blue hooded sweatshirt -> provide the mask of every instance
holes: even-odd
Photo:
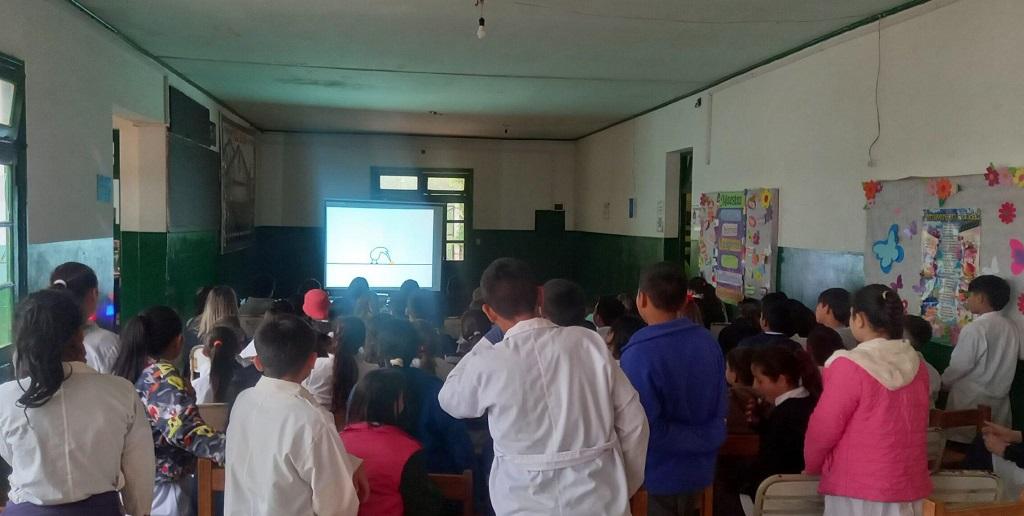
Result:
[[[661,496],[695,492],[713,484],[717,454],[726,437],[726,420],[728,409],[728,398],[723,355],[717,342],[704,327],[684,318],[665,323],[649,326],[637,331],[621,352],[621,367],[637,391],[649,421],[650,431],[644,484],[650,494]]]

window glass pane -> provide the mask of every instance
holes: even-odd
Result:
[[[459,241],[465,240],[465,223],[446,223],[446,240],[450,241],[454,240]]]
[[[0,165],[0,222],[11,222],[10,203],[10,194],[12,186],[11,179],[11,165]]]
[[[9,81],[0,80],[0,124],[10,126],[13,112],[13,104],[15,89],[15,85]]]
[[[465,203],[448,203],[446,206],[446,212],[447,210],[446,219],[449,221],[465,221]]]
[[[457,177],[428,177],[427,182],[427,189],[430,190],[457,191],[465,191],[465,178]]]
[[[13,282],[12,266],[12,262],[11,258],[13,254],[12,228],[8,227],[0,228],[0,285],[4,285]]]
[[[464,243],[447,243],[446,246],[446,259],[449,261],[460,261],[464,260]]]
[[[385,176],[381,175],[379,179],[379,188],[382,190],[409,190],[414,191],[418,189],[418,178],[415,176]]]
[[[5,347],[11,344],[12,340],[12,326],[14,307],[14,301],[13,288],[0,289],[0,347]]]

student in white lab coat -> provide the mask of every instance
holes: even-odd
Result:
[[[971,281],[968,288],[967,308],[976,315],[974,320],[962,328],[956,345],[953,349],[949,367],[942,373],[942,387],[949,390],[947,410],[973,409],[980,405],[989,405],[992,409],[993,422],[1007,427],[1012,424],[1009,391],[1015,375],[1017,362],[1021,351],[1021,335],[1017,326],[1000,312],[1009,302],[1011,290],[1009,285],[1004,279],[991,275],[983,275]],[[958,442],[969,443],[976,433],[972,430],[949,433],[949,439]]]
[[[563,328],[536,316],[539,289],[527,264],[507,257],[491,263],[481,278],[485,312],[506,334],[496,345],[482,340],[457,364],[438,396],[443,409],[456,418],[472,418],[487,415],[494,442],[495,457],[490,476],[491,501],[497,515],[629,515],[629,499],[642,485],[649,430],[637,393],[611,357],[602,339],[593,331],[578,327]]]
[[[66,262],[54,269],[50,277],[51,288],[67,290],[79,304],[84,316],[84,344],[86,352],[86,363],[95,371],[106,374],[110,373],[121,349],[117,334],[98,326],[94,320],[99,301],[98,279],[94,271],[87,265],[76,262]]]
[[[16,367],[27,376],[0,386],[0,455],[12,468],[10,497],[3,515],[22,515],[115,516],[123,514],[121,506],[133,515],[148,514],[153,496],[155,461],[150,426],[145,412],[132,384],[121,378],[100,374],[85,364],[81,310],[71,296],[50,289],[31,294],[20,306],[15,323]]]
[[[272,516],[291,515],[354,516],[358,513],[359,495],[369,493],[369,484],[359,467],[362,462],[347,453],[330,416],[300,384],[308,377],[316,361],[316,334],[309,324],[295,316],[283,315],[264,322],[257,332],[255,365],[264,373],[256,386],[241,393],[233,406],[227,435],[225,509],[225,516]]]

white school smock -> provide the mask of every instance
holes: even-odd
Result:
[[[111,374],[120,350],[119,337],[114,333],[99,327],[95,322],[89,321],[83,328],[84,337],[83,342],[86,352],[86,363],[95,371],[105,374]]]
[[[226,440],[226,463],[225,516],[355,516],[358,512],[358,500],[353,483],[353,475],[361,461],[347,454],[335,426],[332,416],[318,405],[311,395],[299,384],[263,376],[255,386],[240,393],[232,409]]]
[[[328,410],[330,409],[333,397],[333,385],[334,355],[329,353],[328,357],[318,357],[312,370],[309,376],[301,385],[311,394],[318,404]]]
[[[582,516],[601,515],[629,516],[629,498],[643,483],[649,432],[646,417],[638,395],[596,332],[584,328],[559,326],[539,317],[515,324],[496,345],[483,340],[461,359],[438,394],[441,407],[455,418],[473,418],[487,414],[495,455],[489,479],[492,504],[497,514]]]
[[[16,404],[30,380],[13,381],[0,385],[0,456],[12,466],[10,498],[11,502],[53,505],[77,502],[102,493],[120,491],[127,513],[139,515],[149,513],[153,496],[155,461],[151,427],[143,406],[133,385],[123,378],[98,373],[83,362],[65,362],[64,369],[69,374],[56,394],[43,406],[26,410]]]
[[[950,391],[946,410],[960,410],[973,409],[980,405],[991,405],[993,422],[1005,426],[1012,426],[1009,392],[1015,375],[1017,362],[1021,352],[1021,335],[1016,325],[1008,319],[996,312],[990,312],[979,316],[961,330],[957,343],[953,349],[949,366],[942,375],[942,386]],[[947,433],[951,441],[970,442],[976,431],[967,429]]]

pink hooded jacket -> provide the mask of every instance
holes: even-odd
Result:
[[[819,493],[880,502],[909,502],[922,499],[931,494],[932,488],[927,462],[926,436],[930,404],[928,371],[920,357],[907,341],[876,339],[862,343],[851,351],[838,351],[827,361],[824,373],[824,392],[810,420],[805,440],[805,468],[808,474],[821,474]]]

